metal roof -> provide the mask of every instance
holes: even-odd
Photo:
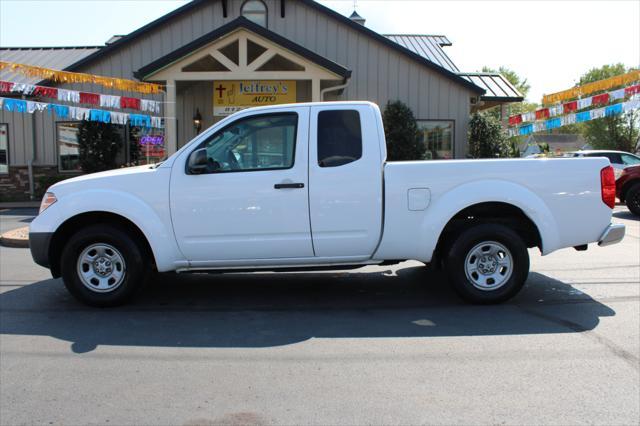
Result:
[[[447,56],[442,47],[453,45],[446,36],[440,35],[397,34],[388,34],[383,35],[392,41],[432,62],[437,64],[451,72],[459,73],[459,70],[452,60]]]
[[[483,100],[503,101],[508,102],[516,102],[524,100],[524,96],[502,75],[498,73],[459,73],[460,76],[480,87],[485,89],[486,93],[482,97]]]
[[[0,61],[11,62],[44,67],[59,70],[61,70],[102,48],[98,46],[80,46],[78,47],[0,47]],[[36,77],[29,77],[14,73],[7,69],[0,71],[0,80],[5,80],[19,83],[36,84],[42,81],[42,78]]]

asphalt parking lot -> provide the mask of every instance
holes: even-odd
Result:
[[[514,300],[500,306],[472,306],[461,303],[447,287],[445,279],[412,261],[392,267],[368,267],[349,272],[212,275],[164,275],[145,290],[135,303],[118,309],[91,309],[76,302],[67,294],[60,280],[51,280],[48,271],[33,264],[27,249],[0,248],[0,424],[147,424],[151,425],[288,424],[638,424],[640,420],[640,222],[621,207],[616,207],[614,220],[628,225],[624,243],[602,249],[592,244],[587,252],[564,250],[543,258],[532,250],[532,269],[525,288]],[[30,211],[0,211],[1,231],[27,224]]]

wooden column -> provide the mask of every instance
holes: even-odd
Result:
[[[321,99],[320,98],[320,80],[321,79],[315,78],[313,79],[312,80],[312,102],[319,102],[323,100]]]

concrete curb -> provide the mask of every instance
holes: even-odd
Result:
[[[0,245],[7,247],[16,248],[29,248],[29,242],[28,238],[29,226],[18,228],[4,233],[0,235]]]
[[[13,209],[20,208],[18,209],[27,208],[39,208],[41,202],[37,201],[26,201],[24,202],[0,202],[0,209]]]

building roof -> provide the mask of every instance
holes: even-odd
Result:
[[[0,47],[0,60],[4,61],[31,65],[54,69],[61,70],[82,59],[100,50],[101,46],[79,46],[75,47]],[[35,84],[43,80],[38,77],[30,77],[14,73],[10,69],[5,69],[0,72],[0,80],[10,80],[17,83]]]
[[[241,16],[226,24],[185,45],[162,57],[144,66],[133,74],[138,78],[141,79],[206,45],[226,34],[231,32],[239,28],[244,28],[265,38],[342,77],[347,79],[351,74],[351,70],[348,69],[275,33],[262,26],[255,23]]]
[[[451,72],[460,73],[457,67],[444,51],[442,47],[453,45],[445,36],[439,35],[398,34],[386,34],[384,36],[405,48],[437,64]]]
[[[478,94],[483,94],[485,90],[469,80],[461,77],[456,72],[442,66],[438,63],[409,49],[362,25],[357,23],[335,11],[312,0],[297,0],[300,2],[334,19],[404,55],[409,57],[423,65]],[[118,49],[133,40],[145,35],[149,31],[162,25],[175,17],[191,11],[201,4],[211,0],[194,0],[123,37],[95,52],[66,67],[66,71],[79,71],[82,67],[107,54],[113,50]],[[226,1],[222,0],[222,12],[226,15]]]
[[[498,73],[484,72],[486,73],[458,73],[463,78],[464,78],[485,90],[485,94],[480,99],[485,100],[500,102],[519,102],[524,100],[524,96],[502,75]]]

